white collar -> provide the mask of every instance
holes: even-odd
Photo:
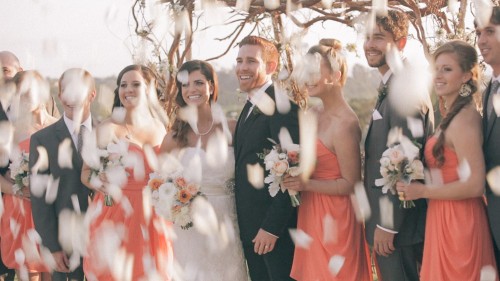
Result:
[[[74,121],[68,118],[64,112],[63,117],[64,121],[70,133],[71,134],[72,134],[76,133],[76,129],[74,126]],[[92,124],[91,115],[89,115],[89,116],[85,121],[81,123],[82,126],[83,124],[90,133],[92,130]]]
[[[382,77],[382,81],[384,85],[387,84],[387,83],[389,79],[392,74],[392,72],[390,68],[387,72],[386,71]]]
[[[265,93],[265,89],[266,91],[268,87],[272,85],[272,81],[270,80],[267,81],[267,82],[263,84],[260,88],[251,90],[252,95],[247,94],[247,98],[253,105],[257,104],[257,103]]]
[[[496,81],[500,82],[500,75],[496,77],[492,77],[491,83],[492,82]]]

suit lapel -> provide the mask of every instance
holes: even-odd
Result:
[[[73,141],[70,133],[64,121],[64,117],[63,117],[57,122],[56,127],[56,136],[58,140],[58,144],[63,143],[61,142],[65,140],[63,139],[69,138],[72,144],[72,156],[73,168],[76,169],[81,169],[83,162],[81,156],[77,151],[76,145],[75,145]]]
[[[491,79],[488,85],[488,86],[483,95],[483,129],[484,141],[485,143],[488,139],[494,124],[497,118],[494,117],[490,119],[487,112],[488,103],[490,95],[490,92],[492,84]]]

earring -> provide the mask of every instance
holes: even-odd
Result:
[[[459,95],[462,97],[466,97],[470,95],[472,93],[472,89],[470,85],[467,83],[463,83],[459,91]]]

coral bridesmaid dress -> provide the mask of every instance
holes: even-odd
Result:
[[[481,270],[484,266],[492,266],[497,273],[491,237],[486,215],[485,204],[482,197],[459,200],[429,200],[427,214],[423,261],[421,272],[421,280],[437,281],[456,280],[480,280]],[[425,155],[427,164],[430,169],[439,169],[444,183],[448,183],[460,180],[457,170],[459,163],[457,156],[453,150],[445,146],[444,151],[445,161],[441,167],[437,167],[436,161],[432,154],[432,150],[438,138],[432,137],[428,141],[425,148]]]
[[[173,260],[171,240],[169,235],[171,224],[155,214],[151,207],[151,217],[147,218],[143,202],[143,188],[147,186],[148,176],[152,171],[145,160],[144,153],[137,145],[130,143],[129,148],[129,153],[137,153],[144,159],[145,173],[144,179],[134,179],[133,171],[129,170],[128,183],[122,188],[123,196],[121,202],[114,202],[112,206],[105,206],[104,201],[104,194],[98,191],[88,209],[93,212],[99,210],[91,222],[89,231],[90,236],[87,256],[84,259],[84,270],[87,280],[91,281],[96,280],[103,281],[108,280],[113,281],[132,280],[170,280]]]
[[[291,274],[292,278],[300,281],[305,280],[309,281],[324,280],[360,281],[371,280],[370,268],[366,254],[365,241],[361,224],[356,221],[355,213],[349,195],[341,196],[334,196],[312,192],[301,192],[301,203],[299,207],[297,228],[305,232],[313,239],[308,249],[296,247]],[[318,180],[330,180],[340,178],[341,174],[336,155],[327,148],[319,139],[317,145],[317,166],[311,178]],[[325,230],[323,221],[326,216],[333,218],[334,226],[330,229]],[[329,262],[333,256],[332,271],[329,267]],[[327,241],[323,238],[327,232]]]
[[[19,250],[23,250],[23,240],[28,239],[28,233],[32,231],[34,232],[34,224],[32,216],[31,202],[29,200],[9,194],[3,194],[4,208],[4,212],[1,218],[0,228],[2,259],[4,263],[8,268],[19,269],[20,265],[16,261],[15,252]],[[43,264],[39,257],[27,255],[25,264],[30,272],[50,272]],[[19,144],[20,152],[29,152],[30,140],[29,138]]]

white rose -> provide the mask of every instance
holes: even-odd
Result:
[[[272,168],[271,169],[271,173],[275,175],[280,177],[284,175],[288,169],[288,163],[286,160],[282,160],[282,161],[275,162]]]

